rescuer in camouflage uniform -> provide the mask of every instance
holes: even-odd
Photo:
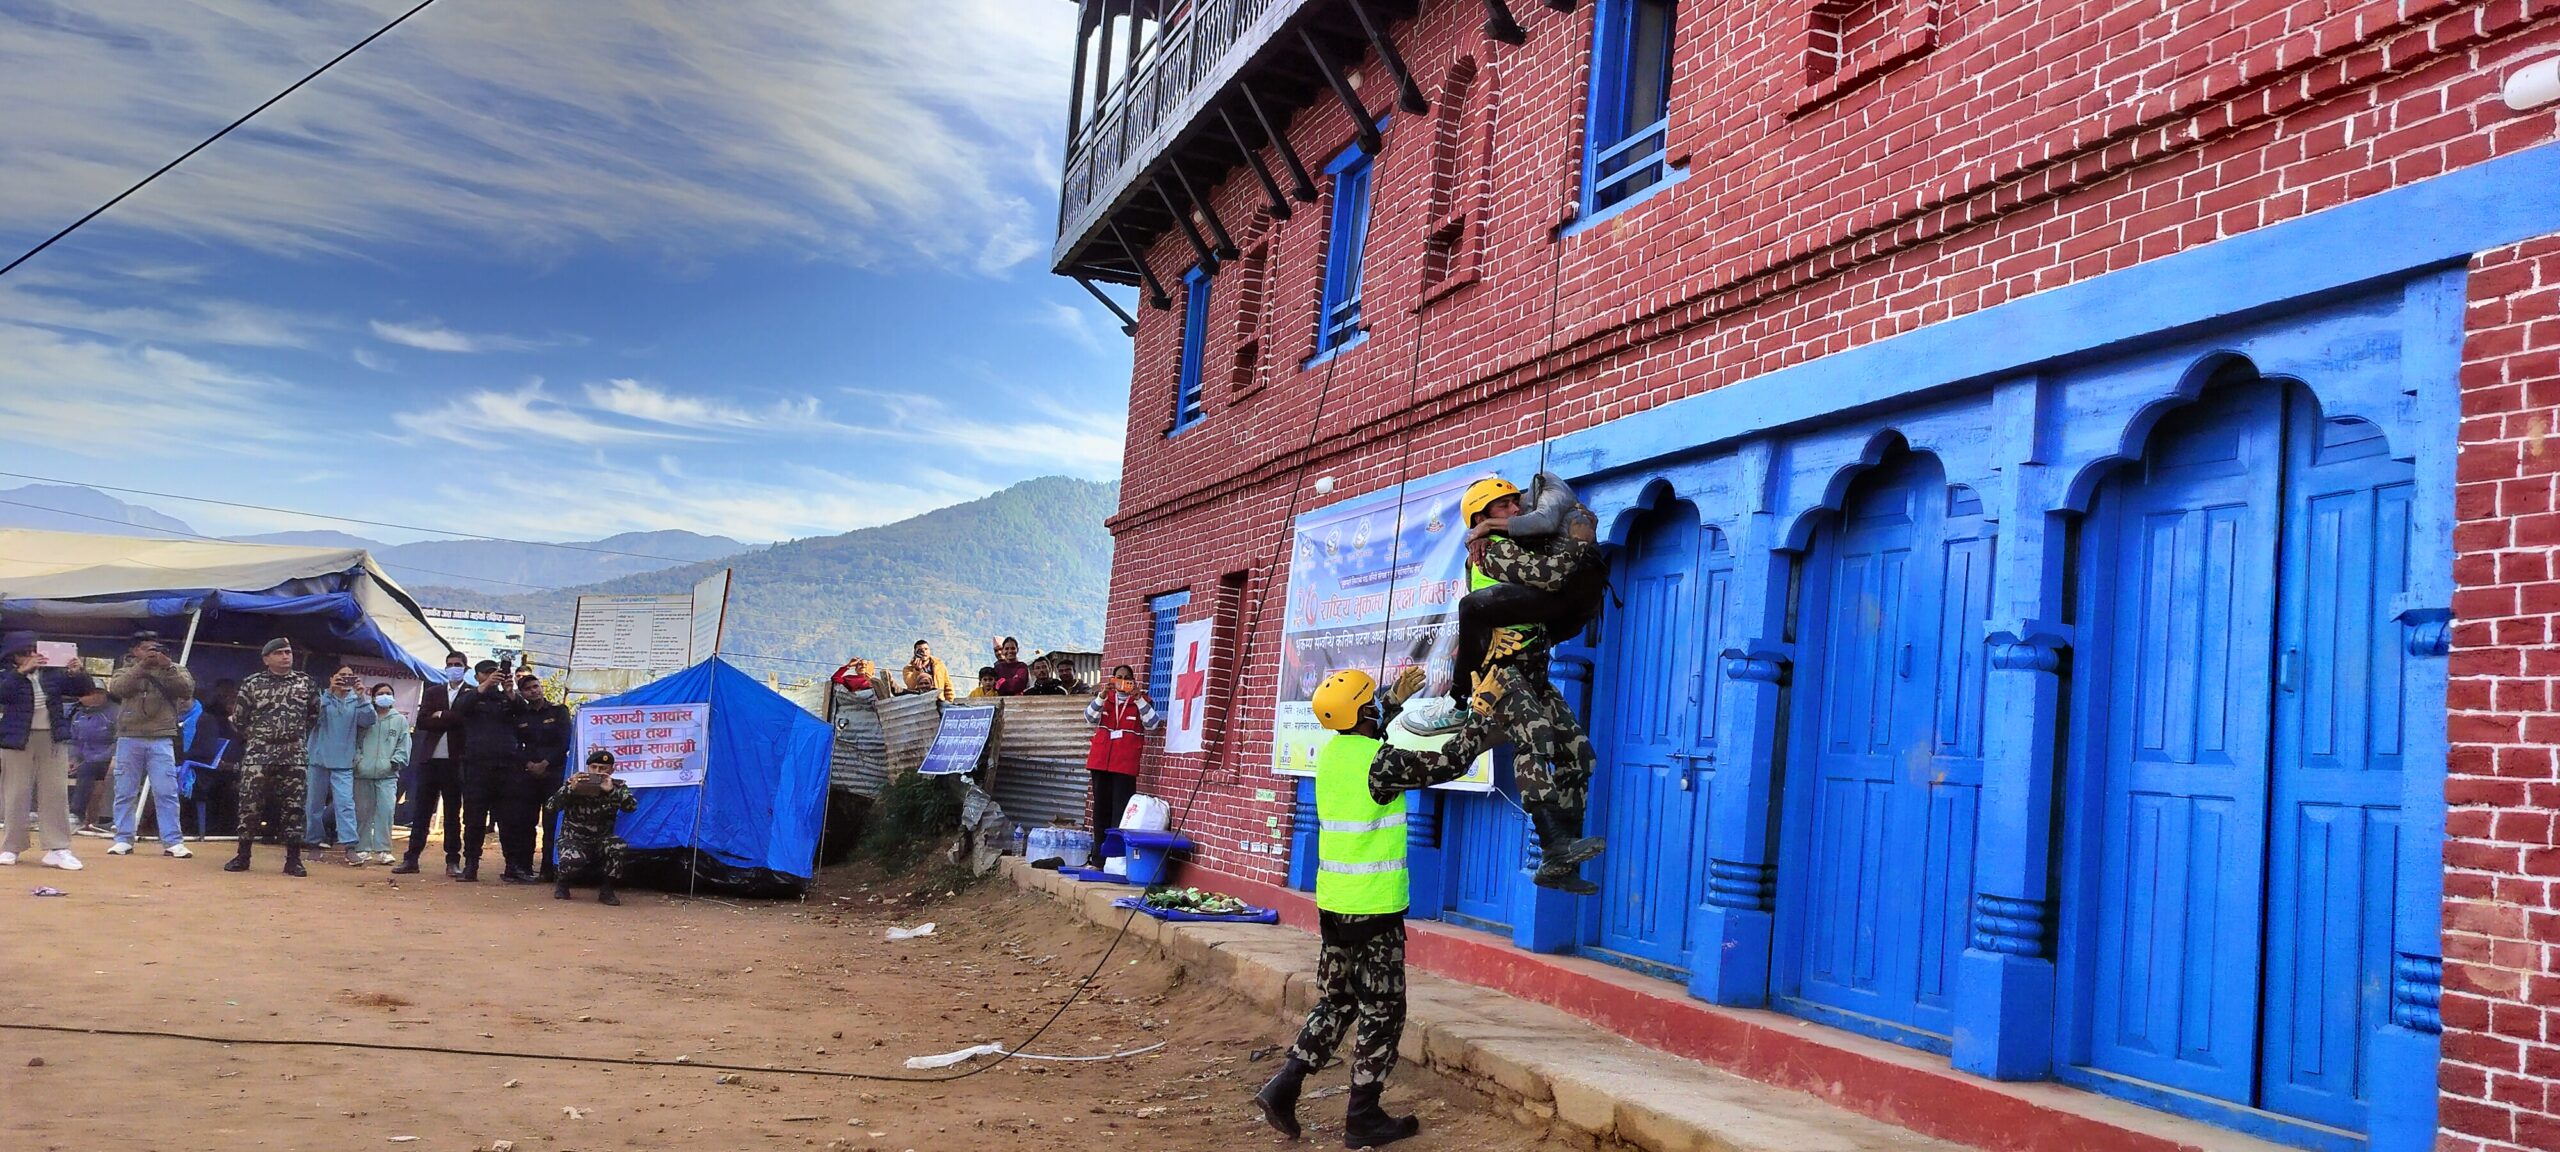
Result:
[[[570,899],[570,879],[592,868],[601,876],[597,901],[609,905],[620,904],[614,888],[620,879],[627,852],[627,843],[616,834],[618,816],[637,810],[636,798],[628,786],[612,777],[615,759],[610,750],[599,748],[588,753],[585,769],[574,775],[547,801],[546,809],[561,815],[554,898]]]
[[[1486,746],[1492,730],[1485,714],[1497,704],[1502,688],[1491,685],[1471,703],[1475,712],[1439,751],[1415,751],[1384,744],[1380,736],[1400,705],[1425,685],[1421,669],[1407,669],[1384,700],[1377,699],[1374,680],[1359,670],[1336,672],[1316,691],[1314,703],[1319,720],[1337,732],[1318,757],[1317,805],[1320,823],[1317,893],[1321,947],[1318,966],[1319,997],[1279,1073],[1254,1097],[1267,1122],[1293,1140],[1301,1134],[1296,1109],[1305,1076],[1330,1061],[1347,1033],[1353,1033],[1351,1091],[1345,1126],[1346,1147],[1373,1147],[1411,1136],[1420,1130],[1417,1119],[1387,1114],[1381,1103],[1383,1083],[1395,1064],[1406,1013],[1404,914],[1410,899],[1404,857],[1404,792],[1460,778]]]
[[[304,838],[308,742],[320,712],[320,690],[308,675],[294,670],[291,642],[278,637],[262,647],[263,670],[243,680],[236,689],[229,720],[245,745],[239,787],[240,827],[236,857],[224,865],[225,871],[242,872],[249,868],[254,842],[262,834],[277,834],[286,846],[285,875],[306,876],[301,857]]]
[[[1500,734],[1495,741],[1517,746],[1513,765],[1523,808],[1536,830],[1544,855],[1532,883],[1577,895],[1596,894],[1597,886],[1579,876],[1579,865],[1603,851],[1603,840],[1581,835],[1596,752],[1569,703],[1549,680],[1550,656],[1557,638],[1547,625],[1526,625],[1498,628],[1485,655],[1486,670],[1511,672],[1493,717]],[[1518,495],[1505,481],[1482,481],[1468,492],[1471,584],[1514,584],[1554,594],[1602,563],[1589,514],[1578,509],[1563,531],[1527,543],[1503,531],[1522,508]]]

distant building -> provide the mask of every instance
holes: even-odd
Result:
[[[1210,773],[1186,828],[1207,868],[1276,884],[1304,874],[1308,809],[1271,769],[1291,520],[1430,477],[1555,468],[1600,512],[1623,604],[1558,662],[1603,751],[1593,815],[1612,844],[1583,903],[1526,883],[1519,814],[1497,798],[1446,793],[1416,808],[1414,913],[1625,966],[1716,1004],[1773,1009],[1929,1052],[1970,1076],[2048,1080],[2311,1148],[2560,1148],[2560,770],[2555,770],[2560,448],[2560,155],[2553,109],[2520,74],[2560,53],[2560,25],[2515,3],[1952,4],[1897,0],[1711,6],[1656,0],[1084,0],[1055,271],[1142,290],[1105,655],[1167,668],[1176,622],[1215,621],[1204,753],[1148,756],[1145,790],[1179,799]]]

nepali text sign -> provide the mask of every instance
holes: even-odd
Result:
[[[1273,767],[1281,775],[1312,776],[1317,752],[1331,735],[1314,717],[1311,701],[1315,688],[1334,671],[1357,668],[1377,678],[1382,693],[1405,668],[1420,667],[1427,672],[1426,696],[1447,693],[1457,641],[1457,604],[1467,591],[1466,529],[1458,506],[1465,489],[1478,478],[1534,472],[1534,449],[1343,502],[1299,516],[1288,577],[1280,672],[1275,704]],[[1481,792],[1493,787],[1490,756],[1480,758],[1467,776],[1442,787]],[[1429,749],[1446,743],[1446,736],[1422,740],[1396,729],[1388,737],[1397,745]]]
[[[656,675],[691,667],[694,597],[688,593],[666,595],[585,595],[577,598],[571,653],[571,671],[635,671]]]
[[[1177,622],[1171,653],[1171,696],[1164,719],[1164,752],[1175,754],[1192,754],[1202,752],[1207,708],[1208,671],[1212,662],[1214,618]]]
[[[578,742],[574,762],[582,766],[587,752],[600,747],[615,753],[617,778],[633,788],[701,785],[707,769],[708,702],[664,705],[587,706],[576,713]]]
[[[997,706],[990,703],[983,705],[950,705],[943,708],[937,733],[918,770],[921,775],[964,774],[975,770],[981,758],[997,713]]]
[[[521,663],[525,650],[526,619],[522,614],[423,607],[421,612],[445,641],[475,664],[485,659],[511,664]]]

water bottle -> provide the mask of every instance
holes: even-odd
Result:
[[[1027,855],[1027,841],[1028,833],[1027,826],[1018,823],[1013,830],[1012,841],[1012,854],[1017,857],[1023,857]]]

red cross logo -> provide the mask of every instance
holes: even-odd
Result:
[[[1181,708],[1181,728],[1187,731],[1196,727],[1193,710],[1205,693],[1206,676],[1199,666],[1199,643],[1195,641],[1188,646],[1184,670],[1176,677],[1175,697]]]

